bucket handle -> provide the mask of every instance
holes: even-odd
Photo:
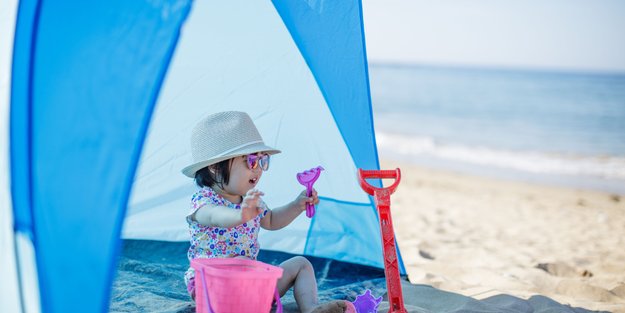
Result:
[[[201,275],[200,275],[203,288],[204,294],[206,301],[206,308],[208,309],[208,313],[213,313],[212,309],[211,308],[208,293],[207,285],[205,279],[204,269],[202,266],[200,269]]]
[[[201,280],[206,301],[206,308],[208,309],[208,313],[213,313],[212,309],[211,308],[208,293],[208,289],[206,284],[204,272],[204,268],[200,268],[201,276],[200,280]],[[274,296],[276,303],[277,307],[276,309],[276,313],[283,313],[283,307],[280,298],[280,297],[277,285],[274,292]]]
[[[280,296],[278,291],[278,287],[276,286],[274,294],[275,299],[277,307],[276,309],[276,313],[282,313],[283,311],[282,302],[281,304]]]

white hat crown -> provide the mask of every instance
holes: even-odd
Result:
[[[191,151],[193,163],[182,170],[183,174],[190,177],[194,177],[196,171],[207,166],[238,156],[259,152],[265,152],[269,154],[275,154],[280,152],[279,150],[266,146],[260,134],[249,115],[245,112],[231,111],[227,111],[209,115],[197,123],[192,132],[191,139]]]

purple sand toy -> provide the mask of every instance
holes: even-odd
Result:
[[[374,298],[371,294],[371,290],[367,289],[366,292],[361,295],[357,296],[357,298],[352,303],[355,308],[357,313],[377,313],[377,308],[382,301],[382,297]]]
[[[313,185],[320,175],[320,172],[325,169],[321,166],[316,166],[318,167],[312,169],[301,172],[296,175],[298,182],[306,187],[307,191],[307,196],[310,197],[312,196]],[[307,202],[306,211],[306,216],[310,218],[314,216],[315,212],[315,208],[313,204]]]

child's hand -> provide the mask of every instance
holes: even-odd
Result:
[[[298,196],[295,201],[296,206],[299,210],[304,211],[306,210],[306,203],[310,203],[316,206],[319,202],[317,191],[313,188],[312,195],[311,197],[307,197],[306,194],[306,190],[302,191]]]
[[[264,193],[256,189],[250,189],[246,194],[241,204],[241,214],[242,222],[244,223],[252,219],[261,213],[263,208],[259,207],[260,201],[260,197],[264,195]]]

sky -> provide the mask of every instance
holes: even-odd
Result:
[[[600,72],[625,72],[625,0],[362,0],[368,59],[372,63],[394,63],[471,66],[505,68],[527,68]]]
[[[625,0],[362,0],[367,52],[370,63],[395,63],[549,69],[559,70],[625,72]],[[0,4],[0,20],[7,21],[7,12],[12,12],[15,0],[2,0]]]

